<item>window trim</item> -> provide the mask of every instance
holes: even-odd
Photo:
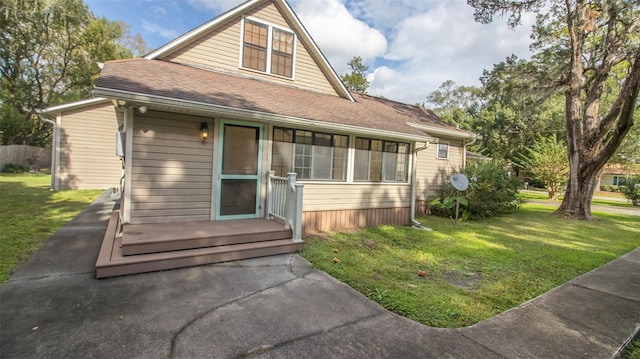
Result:
[[[276,77],[284,80],[293,81],[295,80],[295,76],[297,44],[297,34],[291,29],[287,28],[259,19],[248,16],[243,18],[241,22],[240,35],[239,68],[243,70]],[[265,71],[249,68],[243,66],[244,52],[245,21],[248,20],[263,25],[267,26],[267,47]],[[273,48],[273,29],[277,29],[281,31],[289,33],[293,35],[293,40],[291,77],[281,75],[271,72],[272,62],[271,64]]]
[[[436,159],[443,160],[447,160],[450,158],[450,154],[451,146],[450,142],[446,141],[440,141],[437,143],[436,152]],[[440,144],[446,144],[447,146],[447,153],[446,157],[441,157],[440,154]]]
[[[411,176],[412,156],[411,156],[413,145],[409,142],[403,142],[395,140],[391,140],[378,138],[373,138],[361,136],[354,136],[354,139],[352,143],[354,164],[350,169],[352,183],[359,184],[410,184]],[[357,138],[368,140],[369,144],[368,154],[369,160],[368,167],[368,177],[370,177],[371,155],[371,141],[378,141],[382,142],[382,151],[380,174],[380,181],[374,181],[369,178],[365,180],[360,180],[356,179],[355,156],[357,150],[356,145]],[[407,151],[404,156],[406,156],[404,169],[405,179],[401,181],[397,180],[384,180],[384,153],[394,153],[398,155],[400,146],[398,145],[406,145]],[[385,151],[386,145],[389,143],[397,145],[395,152]],[[396,166],[396,178],[398,170]]]
[[[295,162],[296,158],[296,145],[311,145],[311,161],[309,169],[310,177],[313,173],[313,165],[314,147],[317,146],[327,147],[332,149],[332,159],[335,159],[335,148],[343,148],[345,151],[345,160],[343,165],[344,177],[343,179],[328,178],[327,179],[317,178],[306,178],[298,177],[299,181],[318,183],[325,183],[329,182],[340,183],[348,183],[349,177],[349,150],[351,147],[351,136],[343,134],[308,129],[279,126],[273,125],[270,130],[271,134],[271,161],[270,168],[273,168],[273,150],[275,142],[291,143],[294,146],[291,155],[290,161],[292,168],[288,170],[291,172],[295,172],[296,168]],[[275,141],[274,133],[276,129],[293,131],[292,142]],[[298,131],[311,132],[311,143],[301,143],[296,141],[297,138],[296,133]],[[327,135],[331,136],[331,146],[316,145],[316,135]],[[336,146],[334,136],[338,136],[345,137],[347,142],[346,147]],[[331,177],[333,177],[335,168],[331,167]]]

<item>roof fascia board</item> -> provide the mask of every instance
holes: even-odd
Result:
[[[297,32],[302,33],[306,42],[313,50],[311,55],[318,60],[326,72],[324,73],[333,79],[329,80],[337,87],[340,92],[350,100],[355,102],[355,100],[344,85],[342,81],[324,55],[306,29],[296,14],[289,5],[286,0],[273,0],[274,5],[277,7],[283,6],[285,15],[298,27]]]
[[[61,111],[73,109],[95,104],[100,102],[107,101],[107,98],[97,97],[93,97],[95,98],[90,98],[82,100],[67,103],[44,108],[40,109],[36,109],[36,113],[44,114],[48,114]]]
[[[432,126],[417,124],[409,122],[407,124],[410,126],[436,136],[445,136],[454,138],[465,139],[470,139],[481,138],[481,136],[471,132],[466,132],[444,129]]]
[[[290,116],[274,114],[259,111],[242,109],[187,100],[177,99],[161,96],[156,96],[138,93],[108,89],[107,88],[95,87],[93,92],[108,98],[116,98],[153,104],[177,107],[193,110],[207,112],[215,112],[220,115],[234,117],[249,120],[254,120],[292,126],[301,126],[313,129],[332,130],[368,136],[372,136],[377,138],[400,139],[408,141],[427,142],[437,142],[437,139],[427,135],[422,136],[390,131],[366,128],[350,125],[345,125]]]
[[[150,60],[158,58],[160,56],[165,54],[170,51],[181,47],[186,43],[199,36],[203,33],[235,16],[237,16],[241,14],[249,8],[252,7],[262,0],[250,0],[222,14],[206,23],[205,23],[181,36],[171,41],[157,49],[146,55],[144,58]]]

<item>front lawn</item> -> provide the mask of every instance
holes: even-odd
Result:
[[[36,251],[45,240],[74,217],[101,194],[103,190],[61,191],[53,192],[49,190],[50,176],[43,174],[0,174],[0,284],[5,282],[10,276],[32,253]]]
[[[512,214],[477,222],[463,222],[455,226],[447,219],[430,216],[418,218],[420,222],[434,230],[430,232],[406,227],[384,226],[366,229],[355,233],[331,233],[306,239],[307,243],[302,255],[316,267],[341,280],[391,311],[425,324],[437,327],[459,327],[473,324],[527,301],[577,276],[600,266],[640,246],[640,216],[625,216],[594,212],[599,220],[593,222],[561,220],[552,215],[553,208],[525,203],[521,209]]]

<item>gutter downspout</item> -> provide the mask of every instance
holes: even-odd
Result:
[[[59,125],[60,119],[60,113],[56,117],[56,121],[46,118],[44,113],[38,109],[34,112],[36,112],[37,117],[42,121],[52,125],[53,140],[52,138],[51,171],[50,190],[59,190],[59,162],[60,140],[60,129]]]
[[[415,220],[415,212],[416,208],[415,204],[416,198],[417,174],[417,153],[428,148],[429,142],[427,141],[423,147],[417,148],[412,151],[412,164],[411,187],[411,199],[410,220],[411,226],[415,228],[424,230],[431,231],[431,229],[423,226],[423,225]]]

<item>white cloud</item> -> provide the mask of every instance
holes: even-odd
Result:
[[[393,30],[390,41],[389,51],[384,55],[384,59],[393,61],[393,69],[386,66],[375,70],[371,78],[370,94],[381,95],[404,102],[411,103],[424,101],[427,94],[437,89],[443,81],[452,80],[458,85],[470,85],[479,86],[479,79],[484,69],[490,70],[497,63],[514,53],[522,58],[528,58],[530,54],[528,50],[530,27],[535,17],[529,16],[523,18],[525,25],[514,31],[509,29],[503,21],[497,21],[488,25],[479,24],[473,20],[473,9],[461,1],[439,2],[436,7],[403,19]]]
[[[169,13],[168,12],[165,8],[158,6],[153,6],[153,4],[150,8],[151,11],[154,15],[159,16],[165,16]]]
[[[177,31],[165,28],[150,22],[144,19],[140,19],[140,23],[143,29],[148,32],[152,34],[156,34],[164,38],[172,40],[181,34]]]
[[[392,29],[399,22],[403,19],[416,13],[420,13],[426,11],[438,3],[434,1],[398,0],[349,0],[346,5],[349,11],[355,17],[366,22],[372,26],[385,32]]]
[[[383,55],[387,49],[387,41],[384,35],[378,30],[355,18],[347,9],[344,4],[337,0],[298,0],[292,2],[292,7],[312,37],[339,75],[348,72],[348,61],[355,56],[361,56],[364,63],[372,63],[375,58]]]

